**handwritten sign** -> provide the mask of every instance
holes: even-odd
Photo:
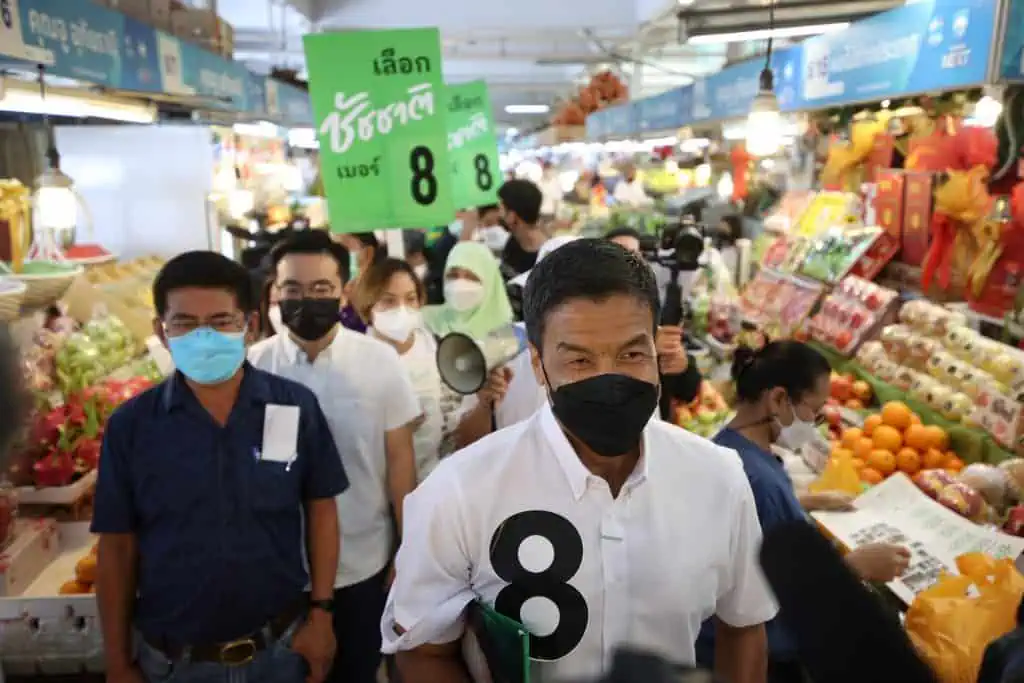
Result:
[[[957,574],[955,559],[964,553],[981,552],[997,559],[1008,558],[1016,560],[1024,550],[1024,539],[1011,536],[977,525],[946,508],[922,493],[905,474],[896,474],[857,498],[854,512],[814,512],[811,516],[849,550],[868,543],[883,542],[908,546],[912,554],[909,567],[902,577],[888,585],[895,595],[909,605],[917,594],[932,586],[943,573]]]
[[[453,185],[451,177],[445,109],[446,93],[442,77],[440,39],[437,29],[388,30],[309,34],[304,38],[311,97],[320,146],[321,172],[333,232],[357,232],[390,227],[422,227],[448,224],[454,218]]]
[[[449,158],[451,163],[455,206],[459,209],[469,209],[497,202],[497,190],[501,183],[500,161],[492,112],[487,86],[482,80],[468,83],[447,86],[447,99],[446,104]]]

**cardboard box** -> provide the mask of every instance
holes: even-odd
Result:
[[[933,174],[921,172],[906,172],[905,177],[905,188],[903,222],[902,255],[901,260],[909,265],[918,266],[923,263],[930,244],[930,228],[933,199]]]
[[[111,9],[148,24],[151,18],[150,9],[150,0],[106,0],[105,4]]]
[[[15,534],[13,539],[0,555],[0,597],[14,597],[22,595],[46,567],[56,559],[59,553],[56,522],[51,519],[18,519],[15,524]]]
[[[888,169],[882,169],[877,172],[877,189],[874,199],[875,216],[877,223],[885,232],[898,241],[902,240],[904,201],[904,175],[899,171]]]
[[[865,164],[865,182],[872,183],[878,182],[880,174],[883,170],[891,169],[893,165],[894,147],[894,138],[888,134],[880,134],[875,137],[872,149]]]
[[[233,46],[233,28],[225,22],[214,12],[206,9],[181,8],[171,10],[170,16],[171,32],[177,36],[200,45],[219,46],[227,35]]]

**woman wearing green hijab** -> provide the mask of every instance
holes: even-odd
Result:
[[[445,266],[444,283],[445,304],[423,308],[424,321],[429,331],[439,338],[453,332],[459,332],[477,338],[502,325],[513,322],[513,313],[500,272],[498,262],[487,247],[481,243],[465,241],[455,245],[449,255]]]

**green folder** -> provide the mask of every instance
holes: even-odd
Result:
[[[497,612],[487,604],[477,600],[471,604],[468,613],[468,624],[478,641],[494,683],[530,683],[530,636],[523,625]]]

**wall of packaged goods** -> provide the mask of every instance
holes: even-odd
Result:
[[[49,74],[80,80],[118,90],[207,98],[224,109],[294,125],[311,125],[312,111],[308,94],[295,86],[249,72],[243,65],[90,0],[5,0],[0,17],[0,66],[8,68],[30,68],[35,64],[43,64]]]
[[[991,83],[1024,80],[1024,0],[922,0],[865,19],[837,32],[814,37],[775,52],[772,60],[776,92],[782,112],[806,111],[940,91],[949,91]],[[758,76],[764,65],[763,57],[731,66],[704,79],[655,96],[602,110],[587,117],[587,137],[594,140],[648,133],[745,117],[758,90]]]

